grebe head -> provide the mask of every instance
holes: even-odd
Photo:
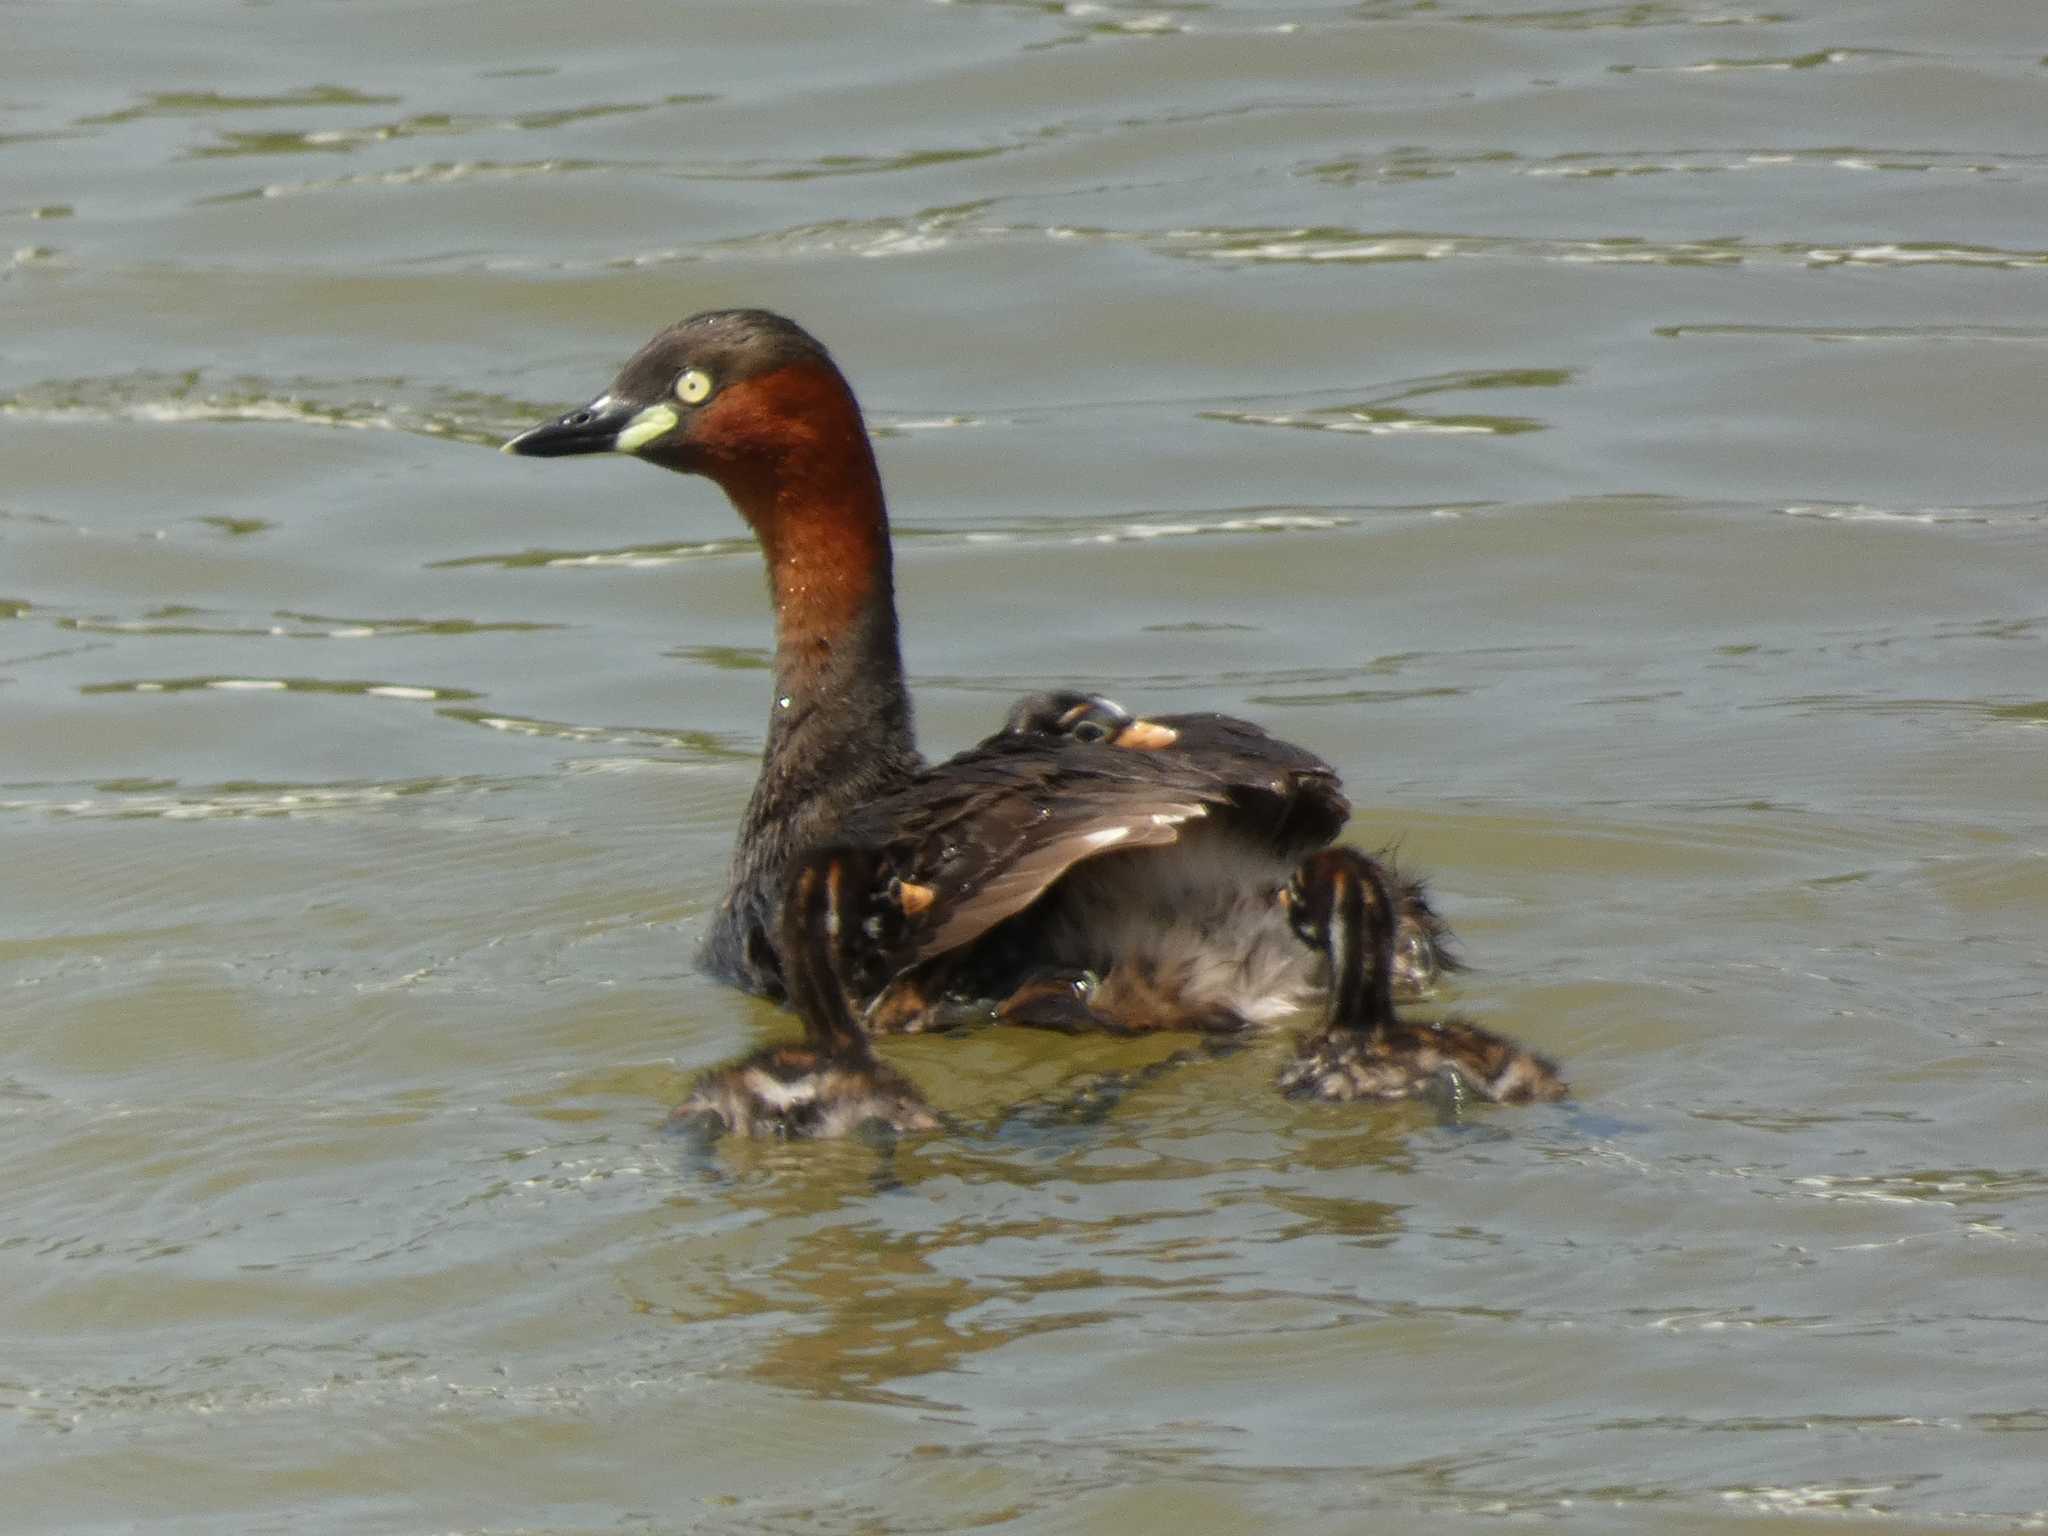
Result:
[[[609,388],[586,405],[511,438],[503,451],[537,458],[619,452],[716,482],[756,533],[768,566],[778,625],[778,699],[843,705],[808,712],[828,719],[835,748],[854,738],[873,761],[897,765],[914,754],[897,640],[887,519],[879,474],[858,403],[827,351],[796,323],[766,311],[743,309],[703,312],[658,333],[625,364]],[[783,820],[789,808],[764,802],[759,791],[749,822]]]
[[[1108,697],[1067,690],[1026,694],[1012,706],[1001,733],[1008,736],[1057,736],[1085,743],[1104,743],[1136,750],[1156,750],[1175,744],[1180,733],[1170,726],[1136,717]]]
[[[701,312],[658,333],[627,361],[609,388],[586,405],[517,435],[502,446],[506,453],[547,458],[621,451],[677,472],[705,475],[721,485],[750,520],[772,508],[778,492],[799,481],[807,494],[838,491],[842,480],[873,481],[873,461],[858,403],[824,346],[794,322],[762,309]]]
[[[711,473],[715,459],[740,445],[728,442],[740,416],[753,417],[748,437],[760,438],[762,414],[772,418],[784,371],[828,375],[843,391],[846,385],[822,345],[790,320],[763,310],[730,310],[699,313],[654,335],[622,368],[609,388],[586,405],[518,435],[503,445],[503,451],[523,456],[554,457],[609,452],[629,453],[684,473]],[[756,442],[756,450],[773,450],[773,442]]]

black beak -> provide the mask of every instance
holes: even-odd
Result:
[[[611,452],[618,449],[618,438],[641,411],[639,404],[616,402],[606,395],[584,407],[522,432],[502,445],[502,452],[523,456],[554,457]]]

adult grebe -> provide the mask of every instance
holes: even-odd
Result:
[[[872,1029],[924,1029],[971,1011],[1052,1027],[1240,1029],[1282,1018],[1316,995],[1319,961],[1294,938],[1274,896],[1298,859],[1334,839],[1350,812],[1333,770],[1317,756],[1226,716],[1172,717],[1177,740],[1144,751],[1036,733],[1005,734],[931,767],[917,753],[899,648],[888,526],[879,472],[855,396],[822,345],[791,321],[758,309],[701,313],[655,335],[590,404],[511,439],[507,452],[546,457],[618,451],[717,483],[757,535],[766,563],[776,625],[774,692],[761,773],[743,818],[724,897],[700,956],[713,975],[773,998],[788,989],[779,914],[791,862],[809,847],[841,843],[874,851],[899,879],[909,921],[897,939],[870,943],[855,987]]]

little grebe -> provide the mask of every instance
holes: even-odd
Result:
[[[1461,1018],[1418,1024],[1402,1021],[1394,1012],[1391,991],[1396,923],[1393,885],[1377,862],[1356,850],[1332,847],[1304,859],[1281,897],[1302,943],[1330,957],[1329,1009],[1327,1026],[1300,1041],[1296,1057],[1280,1074],[1279,1087],[1291,1096],[1338,1101],[1409,1099],[1445,1090],[1494,1102],[1517,1103],[1564,1098],[1567,1088],[1553,1063]]]
[[[893,895],[871,856],[851,849],[826,849],[802,856],[790,881],[780,937],[787,998],[805,1026],[803,1044],[765,1047],[737,1064],[705,1072],[670,1117],[673,1124],[749,1137],[833,1138],[876,1127],[898,1132],[938,1129],[940,1122],[910,1080],[878,1060],[849,1007],[846,983],[860,946],[901,921],[902,896]]]
[[[867,946],[852,986],[872,1030],[929,1028],[968,1003],[1017,1022],[1066,1027],[1237,1029],[1282,1018],[1316,995],[1318,962],[1293,936],[1274,896],[1298,858],[1333,841],[1351,810],[1328,763],[1243,722],[1216,715],[1174,718],[1175,743],[1140,752],[1034,734],[1004,734],[932,767],[918,756],[899,649],[887,515],[872,448],[851,388],[822,346],[793,322],[761,310],[704,312],[656,334],[593,402],[511,439],[507,452],[546,457],[618,451],[717,482],[756,534],[764,554],[776,621],[775,684],[761,773],[743,818],[724,897],[699,958],[716,977],[772,998],[788,990],[786,940],[777,927],[787,873],[803,850],[829,843],[869,848],[897,874],[908,919],[900,938]]]

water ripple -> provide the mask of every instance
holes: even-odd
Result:
[[[1482,175],[1503,175],[1540,179],[1595,180],[1656,176],[1794,175],[1840,171],[1976,178],[1989,175],[2031,178],[2048,175],[2048,158],[2037,154],[1870,146],[1844,146],[1819,149],[1775,147],[1635,150],[1568,150],[1544,156],[1506,147],[1452,151],[1420,146],[1398,146],[1373,156],[1315,162],[1298,170],[1297,175],[1338,186]]]
[[[1943,324],[1806,325],[1723,322],[1656,326],[1654,334],[1669,339],[1776,339],[1785,338],[1823,342],[1918,342],[1933,341],[2034,343],[2048,341],[2048,326]]]
[[[758,554],[758,546],[751,536],[743,535],[679,544],[639,545],[596,551],[531,549],[510,553],[461,556],[434,562],[433,569],[452,569],[476,566],[493,566],[509,569],[552,568],[556,569],[653,568],[691,561]]]
[[[33,786],[9,786],[16,795],[0,800],[0,811],[33,813],[83,819],[228,820],[251,818],[294,818],[356,811],[429,796],[493,793],[511,786],[505,781],[472,776],[434,776],[403,780],[278,784],[235,783],[184,788],[160,782],[123,783],[109,782],[88,787],[83,794],[74,786],[50,786],[43,795],[23,796],[20,791]]]
[[[122,680],[80,685],[80,693],[90,695],[129,693],[144,694],[173,694],[199,690],[234,692],[276,692],[374,697],[414,702],[475,699],[481,696],[473,690],[365,680],[341,680],[305,677],[212,676]]]
[[[464,619],[345,619],[281,611],[275,617],[282,622],[266,624],[205,623],[208,610],[182,605],[164,605],[135,620],[104,617],[57,617],[55,627],[87,633],[164,636],[201,636],[333,640],[458,636],[543,631],[563,628],[560,624],[535,621],[488,622]]]
[[[424,162],[383,171],[275,182],[200,199],[202,204],[232,204],[252,200],[267,200],[365,188],[437,187],[470,182],[508,181],[538,176],[570,175],[619,170],[619,164],[593,160],[559,157],[536,160],[506,162],[485,160]]]
[[[2048,522],[2048,501],[1977,507],[1887,507],[1858,502],[1842,503],[1803,502],[1784,505],[1772,510],[1789,517],[1846,523],[1881,523],[1930,526],[1949,525],[1996,527],[2030,526]]]
[[[759,747],[727,733],[670,727],[623,725],[595,725],[505,714],[470,708],[449,708],[437,712],[445,717],[504,734],[584,743],[623,745],[650,751],[685,751],[705,760],[752,761],[759,757]]]
[[[387,122],[300,130],[222,131],[216,144],[186,151],[189,158],[201,159],[302,152],[346,152],[366,145],[420,138],[460,137],[485,132],[546,131],[600,118],[639,113],[671,106],[703,104],[717,98],[700,92],[640,102],[592,104],[504,115],[427,112]]]
[[[1219,262],[1332,263],[1357,264],[1473,258],[1514,259],[1577,264],[1700,266],[1768,264],[1809,266],[1957,266],[2017,269],[2048,268],[2048,251],[1941,242],[1876,242],[1846,246],[1802,241],[1756,242],[1736,235],[1688,242],[1623,236],[1571,239],[1398,232],[1379,234],[1337,227],[1298,227],[1289,229],[1179,230],[1157,241],[1162,254]]]
[[[1398,402],[1476,390],[1557,388],[1572,383],[1572,369],[1523,368],[1519,369],[1465,371],[1404,382],[1374,400],[1285,410],[1219,410],[1200,413],[1207,419],[1256,426],[1280,426],[1312,430],[1373,435],[1511,435],[1542,430],[1547,424],[1532,417],[1473,413],[1423,413],[1403,408]]]
[[[393,431],[493,446],[546,411],[546,406],[449,386],[420,386],[399,378],[345,380],[238,377],[215,380],[201,369],[179,373],[150,372],[49,381],[0,397],[0,417],[59,422],[125,421],[152,424],[282,424],[364,431]]]
[[[342,86],[314,85],[285,92],[262,95],[234,95],[217,91],[162,91],[146,93],[138,103],[110,112],[78,118],[81,126],[109,126],[150,119],[210,117],[226,113],[276,110],[303,107],[338,108],[397,104],[399,96],[369,93]]]

